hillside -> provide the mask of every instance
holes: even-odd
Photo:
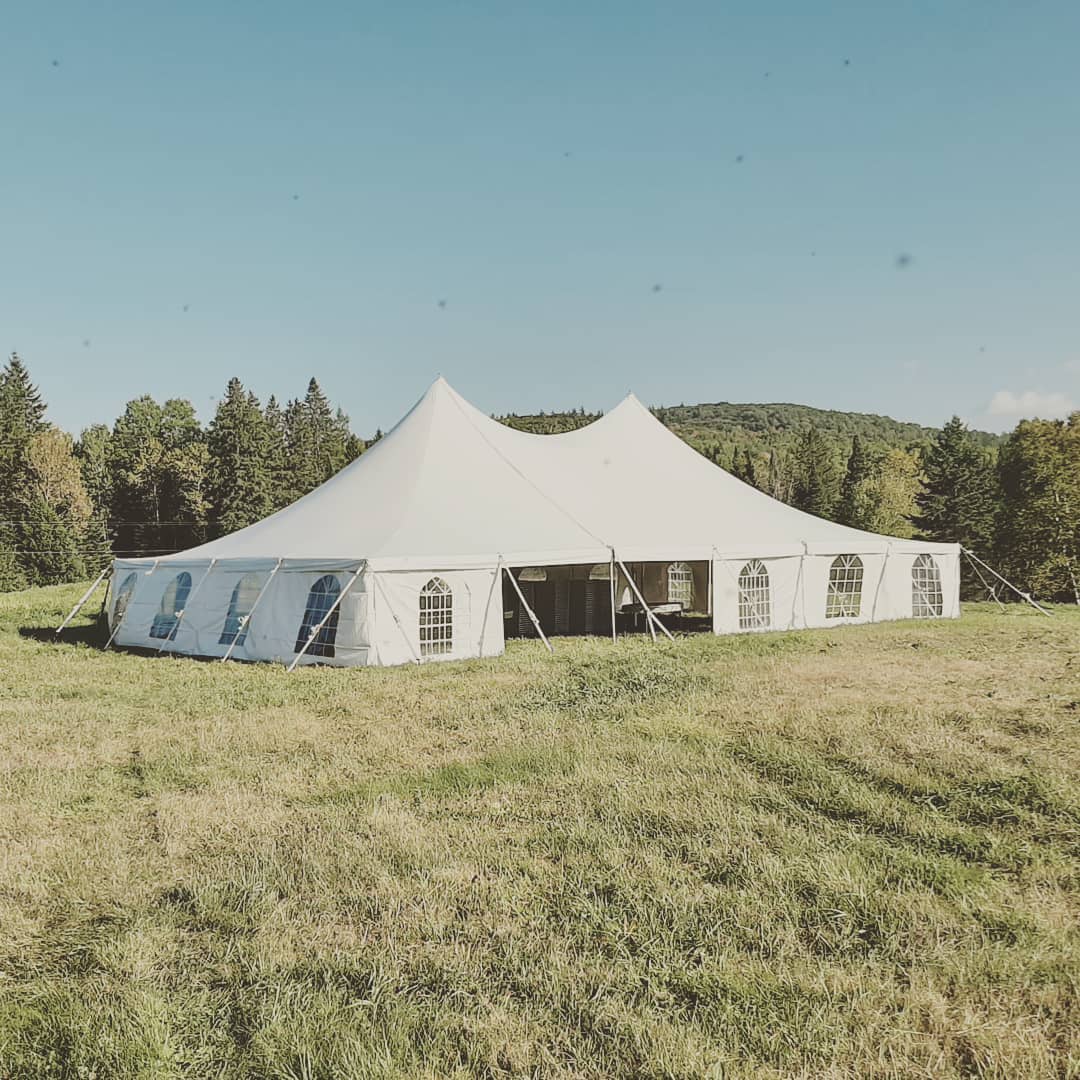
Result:
[[[818,409],[803,405],[784,403],[759,404],[718,402],[692,405],[658,406],[652,408],[653,414],[693,446],[702,450],[718,446],[730,452],[736,446],[761,451],[786,448],[809,426],[816,426],[829,441],[848,445],[856,433],[870,446],[910,448],[925,445],[936,435],[936,429],[875,414]],[[576,429],[601,415],[580,410],[565,412],[505,415],[496,418],[517,429],[547,434]],[[1002,437],[986,432],[972,432],[982,446],[997,446]]]
[[[557,639],[552,657],[536,642],[515,642],[500,659],[391,669],[284,669],[101,652],[102,630],[81,617],[58,644],[51,630],[82,589],[75,585],[0,595],[0,738],[5,746],[0,806],[6,841],[0,871],[0,1076],[14,1078],[505,1078],[1068,1077],[1080,1062],[1079,940],[1075,930],[1080,894],[1080,688],[1071,667],[1080,612],[1060,607],[1052,618],[980,607],[960,619],[676,641]]]

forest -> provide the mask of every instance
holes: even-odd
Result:
[[[47,408],[26,364],[14,353],[0,372],[0,592],[87,578],[117,556],[153,556],[183,549],[254,523],[317,487],[381,437],[381,430],[368,441],[352,432],[348,416],[330,402],[314,377],[303,395],[282,403],[273,395],[264,404],[236,378],[230,379],[209,424],[203,426],[189,400],[136,397],[110,426],[98,422],[74,436],[48,423]],[[1023,420],[1005,437],[971,430],[956,417],[937,430],[869,414],[834,412],[797,405],[717,403],[654,408],[654,414],[698,451],[745,482],[807,512],[872,532],[960,542],[1037,598],[1080,603],[1080,412],[1064,420]],[[513,427],[546,434],[569,430],[598,418],[584,410],[496,417]],[[968,596],[986,595],[981,582],[974,577],[963,586]]]

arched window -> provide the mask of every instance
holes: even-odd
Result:
[[[841,555],[834,559],[830,568],[825,616],[827,619],[838,618],[854,618],[859,616],[861,608],[861,597],[863,577],[863,565],[859,556]]]
[[[744,630],[767,629],[771,627],[771,605],[770,584],[768,570],[761,560],[753,560],[743,566],[738,578],[739,600],[739,629]]]
[[[913,616],[917,618],[925,618],[941,616],[943,612],[943,595],[939,568],[932,556],[924,554],[916,557],[912,570],[912,586]]]
[[[246,638],[248,617],[260,591],[259,577],[255,574],[247,574],[240,578],[233,589],[223,629],[218,644],[242,646]]]
[[[180,618],[187,603],[192,583],[191,575],[185,571],[177,575],[166,588],[163,594],[158,614],[154,617],[149,636],[153,638],[171,640],[175,639]]]
[[[339,580],[334,575],[325,575],[317,580],[309,592],[302,622],[297,635],[294,651],[298,653],[303,650],[312,632],[334,608],[322,628],[306,650],[305,655],[334,657],[339,610],[335,605],[341,591]]]
[[[694,583],[692,570],[686,562],[675,562],[668,565],[668,602],[679,602],[684,610],[689,610],[693,604],[693,591]]]
[[[447,583],[440,578],[434,577],[428,581],[421,591],[419,602],[419,633],[421,657],[448,654],[452,649],[453,627],[452,592]]]
[[[111,628],[115,628],[124,618],[137,582],[137,576],[136,572],[130,572],[124,579],[116,593],[113,609]]]

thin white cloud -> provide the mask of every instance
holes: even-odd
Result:
[[[1062,366],[1064,371],[1076,374],[1080,374],[1080,358],[1074,358],[1064,362]]]
[[[999,390],[994,394],[987,407],[986,414],[991,417],[1000,418],[1030,418],[1053,419],[1064,418],[1078,408],[1066,394],[1059,392],[1046,393],[1035,390],[1028,390],[1018,393],[1008,390]]]

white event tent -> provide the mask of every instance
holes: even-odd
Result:
[[[517,633],[619,632],[633,611],[652,633],[665,630],[658,613],[699,613],[717,633],[810,627],[913,617],[956,617],[959,613],[959,546],[878,536],[816,518],[771,498],[712,464],[664,427],[632,394],[598,421],[566,434],[536,435],[509,429],[473,407],[440,378],[392,431],[322,486],[263,521],[201,546],[159,559],[115,559],[109,617],[116,644],[198,656],[350,666],[489,656],[503,652],[505,637]]]

